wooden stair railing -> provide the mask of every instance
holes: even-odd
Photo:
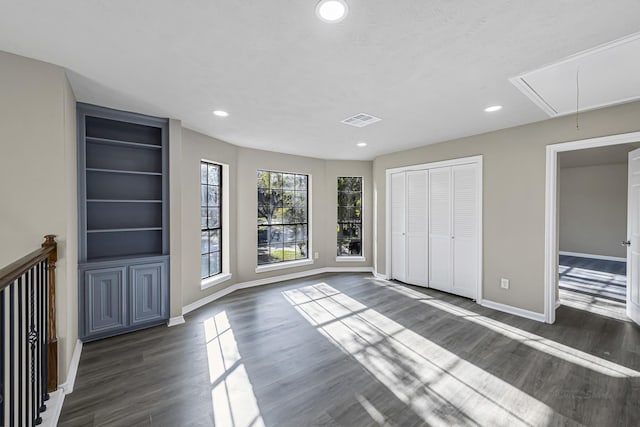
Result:
[[[57,373],[58,367],[56,325],[55,292],[55,270],[57,259],[57,245],[54,235],[47,235],[41,247],[0,270],[0,386],[0,426],[12,426],[36,425],[42,422],[41,414],[47,409],[45,402],[49,399],[49,393],[55,391],[58,385]]]

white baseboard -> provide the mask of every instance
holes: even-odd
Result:
[[[537,321],[541,322],[545,322],[545,314],[522,309],[508,305],[499,303],[484,299],[481,303],[482,306],[515,315]]]
[[[545,318],[544,314],[526,310],[480,298],[476,298],[476,303],[482,306],[522,317],[541,322],[545,322]],[[388,276],[374,271],[373,274],[376,279],[389,280]],[[559,300],[556,304],[560,305]]]
[[[237,290],[236,285],[232,285],[228,287],[196,301],[183,307],[182,309],[182,313],[183,317],[186,314],[227,295]]]
[[[349,272],[373,272],[372,267],[324,267],[322,268],[308,270],[300,272],[249,281],[245,282],[237,283],[194,302],[183,307],[182,314],[184,315],[231,293],[238,290],[275,283],[277,282],[307,277],[324,273]]]
[[[57,426],[58,422],[66,395],[72,393],[73,391],[77,374],[83,345],[82,341],[78,339],[75,346],[68,370],[66,382],[58,385],[58,389],[50,394],[50,399],[46,402],[47,410],[42,415],[42,427],[53,427]]]
[[[389,276],[385,274],[378,273],[377,271],[373,271],[373,274],[375,278],[385,280],[389,280]]]
[[[244,289],[283,281],[290,280],[312,276],[324,273],[353,272],[372,272],[372,267],[324,267],[322,268],[314,269],[300,272],[277,276],[240,283],[233,285],[239,289]]]
[[[561,301],[559,300],[557,300],[556,303],[555,308],[558,309],[561,305]]]
[[[172,317],[168,320],[167,325],[169,327],[178,326],[176,325],[184,324],[185,322],[185,320],[183,316],[181,314],[180,316]]]
[[[572,256],[584,258],[603,260],[615,261],[622,262],[626,262],[627,260],[626,258],[601,255],[581,253],[563,251],[559,251],[559,255]]]
[[[41,414],[42,418],[42,423],[39,425],[42,427],[56,427],[60,416],[65,396],[64,390],[59,389],[49,394],[49,400],[45,402],[47,407],[46,411]]]
[[[78,339],[75,346],[73,354],[71,359],[66,381],[59,385],[59,389],[63,390],[65,395],[73,392],[74,387],[78,369],[83,345],[82,341]]]

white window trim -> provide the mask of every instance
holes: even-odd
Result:
[[[366,262],[366,258],[363,256],[340,256],[336,257],[336,262]]]
[[[229,221],[230,217],[229,208],[229,194],[230,182],[229,165],[216,161],[205,159],[201,159],[199,163],[204,162],[212,163],[221,166],[222,184],[222,207],[221,211],[222,217],[222,268],[220,273],[216,275],[201,279],[200,286],[201,290],[203,290],[231,279],[232,275],[230,271],[230,260],[229,256],[230,252],[229,248],[230,232]]]
[[[282,171],[274,169],[269,169],[263,168],[262,170],[272,172],[277,172],[304,175],[308,176],[307,187],[307,248],[308,258],[304,259],[280,262],[271,264],[257,265],[255,272],[259,273],[282,269],[291,268],[314,264],[314,257],[312,241],[312,175],[307,172],[302,172]],[[257,255],[258,233],[258,229],[256,226],[256,236],[255,240],[256,244],[256,255]],[[256,257],[256,264],[257,262],[257,256]]]
[[[365,181],[364,176],[353,175],[352,177],[357,177],[361,178],[361,253],[364,254],[365,252],[364,248],[365,240],[365,185]],[[336,262],[366,262],[364,255],[357,256],[347,255],[342,256],[336,256]],[[336,208],[337,206],[337,187],[336,189]],[[336,245],[337,243],[337,235],[336,237]],[[340,177],[342,176],[337,176],[336,179]],[[337,222],[337,216],[336,218],[336,224]]]
[[[281,262],[272,264],[266,264],[258,266],[254,272],[259,273],[270,271],[297,267],[314,264],[314,260],[310,257],[306,259]]]
[[[219,273],[219,274],[207,278],[202,280],[200,286],[202,291],[216,285],[227,281],[232,278],[232,274],[228,273]]]

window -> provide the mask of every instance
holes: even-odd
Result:
[[[222,211],[221,207],[222,193],[222,166],[211,162],[201,161],[201,278],[204,279],[221,273],[222,269]]]
[[[338,177],[337,182],[337,256],[362,256],[362,177]]]
[[[258,170],[257,175],[257,186],[258,208],[257,216],[258,232],[258,265],[263,265],[304,259],[308,259],[308,175]]]

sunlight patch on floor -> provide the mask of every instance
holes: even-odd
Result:
[[[213,387],[211,393],[215,426],[246,427],[259,427],[264,425],[253,389],[239,352],[236,341],[225,311],[205,320],[204,325],[210,380]]]
[[[568,279],[572,277],[588,280],[603,282],[625,287],[627,282],[626,275],[621,275],[593,270],[576,267],[569,267],[560,265],[559,268],[560,275]]]
[[[498,321],[429,296],[400,285],[375,283],[378,286],[382,286],[428,305],[447,312],[456,316],[463,317],[467,320],[487,328],[508,338],[522,343],[530,347],[571,363],[587,368],[599,373],[618,378],[640,377],[640,372],[576,349]]]
[[[324,282],[318,284],[283,292],[284,296],[308,322],[333,343],[356,360],[395,395],[427,423],[431,425],[464,426],[478,425],[507,426],[544,425],[550,422],[563,422],[568,420],[548,406],[501,379],[487,372],[389,318],[342,293]]]
[[[621,301],[617,301],[610,299],[600,298],[596,296],[583,294],[576,292],[559,289],[560,302],[563,305],[577,309],[631,323],[631,319],[626,314],[626,303]]]
[[[384,427],[391,427],[391,424],[387,421],[385,416],[367,399],[361,395],[356,395],[356,398],[361,405],[374,422],[379,426]]]

